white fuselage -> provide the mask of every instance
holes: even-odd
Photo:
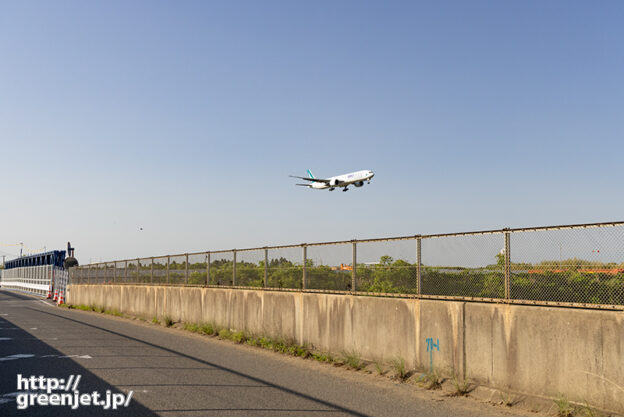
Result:
[[[375,174],[372,171],[368,170],[359,171],[345,174],[328,178],[329,183],[316,182],[310,185],[311,188],[318,189],[324,189],[342,187],[346,187],[353,184],[358,187],[363,185],[365,182],[369,182]]]

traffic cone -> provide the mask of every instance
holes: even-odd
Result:
[[[48,299],[52,298],[51,286],[49,286],[46,297]]]
[[[64,304],[64,291],[61,291],[60,294],[60,296],[58,300],[58,304],[61,305],[59,304]]]
[[[58,289],[55,289],[53,300],[53,301],[57,301],[58,299]]]

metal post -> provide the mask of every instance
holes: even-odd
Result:
[[[137,258],[137,277],[136,282],[137,284],[140,280],[140,258]]]
[[[90,284],[90,280],[91,272],[90,274],[91,269],[91,265],[89,265],[89,267],[87,271],[87,283]]]
[[[127,276],[128,266],[128,262],[129,261],[125,260],[124,273],[124,283],[127,283]]]
[[[303,257],[303,268],[302,285],[302,289],[306,290],[307,286],[307,245],[303,243],[302,247]]]
[[[268,285],[268,250],[266,247],[264,250],[264,280],[263,282],[265,289]]]
[[[356,285],[356,270],[357,256],[356,241],[354,240],[352,244],[352,276],[351,291],[354,292],[357,290]]]
[[[206,271],[207,275],[206,278],[206,285],[209,285],[210,283],[210,262],[211,264],[210,256],[210,252],[207,252],[206,257]]]
[[[511,298],[511,272],[510,249],[510,232],[506,231],[504,234],[505,238],[505,267],[504,271],[505,281],[505,299],[510,300]]]
[[[150,271],[150,283],[153,284],[154,270],[154,259],[152,256],[151,260]]]
[[[421,269],[422,258],[421,257],[421,245],[422,241],[421,237],[417,237],[417,267],[416,271],[417,275],[417,297],[420,297],[422,293]]]
[[[185,284],[188,285],[188,254],[185,254]]]
[[[115,283],[117,278],[117,269],[116,265],[117,263],[116,261],[112,264],[114,264],[113,279],[113,283]]]
[[[169,272],[170,260],[170,256],[167,256],[166,274],[166,283],[169,284]]]
[[[233,272],[232,285],[235,286],[236,286],[236,251],[234,248],[233,253]]]

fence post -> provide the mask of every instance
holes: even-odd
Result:
[[[189,253],[185,254],[185,284],[188,285],[188,254]]]
[[[114,266],[113,277],[113,283],[116,283],[117,277],[117,268],[116,266],[117,262],[115,262],[117,261],[113,262]]]
[[[303,267],[302,284],[302,288],[304,291],[307,287],[307,246],[306,244],[302,244],[303,260]]]
[[[510,234],[509,229],[506,228],[504,233],[505,241],[505,247],[504,251],[505,259],[504,275],[505,279],[505,299],[510,301],[511,297],[511,271],[510,248]]]
[[[354,239],[352,242],[352,277],[351,290],[354,294],[357,290],[356,285],[356,273],[357,253],[356,242]]]
[[[151,260],[150,273],[150,283],[153,284],[153,273],[154,259],[152,256]]]
[[[137,276],[136,283],[139,283],[140,281],[140,258],[137,258]]]
[[[89,267],[87,271],[87,284],[90,284],[91,275],[90,270],[91,272],[91,265],[89,265]]]
[[[232,285],[235,286],[236,286],[236,249],[234,249],[233,252],[233,270]]]
[[[210,262],[211,264],[210,256],[210,252],[207,252],[206,257],[206,271],[207,275],[206,278],[206,285],[209,285],[210,283]]]
[[[124,273],[124,283],[126,283],[128,282],[127,279],[128,261],[126,260],[125,260]]]
[[[420,298],[422,291],[421,270],[422,257],[421,256],[421,246],[422,240],[420,236],[418,236],[417,239],[417,267],[416,271],[417,277],[417,297]]]
[[[264,280],[263,282],[265,289],[268,285],[268,248],[265,247],[264,250]]]
[[[166,283],[169,284],[169,272],[170,260],[170,256],[167,256],[166,274]]]

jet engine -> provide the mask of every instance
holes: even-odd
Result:
[[[364,182],[362,181],[358,181],[353,184],[357,187],[360,187],[364,185]]]
[[[340,182],[336,179],[332,179],[329,183],[330,186],[333,187],[339,186]]]

